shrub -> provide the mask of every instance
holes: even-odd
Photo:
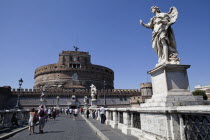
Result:
[[[209,99],[208,98],[206,94],[205,91],[201,90],[196,90],[191,93],[195,96],[203,96],[203,99],[205,100]]]

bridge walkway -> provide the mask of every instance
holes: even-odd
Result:
[[[7,139],[10,140],[100,140],[100,137],[94,133],[94,132],[89,126],[83,118],[79,115],[77,119],[75,120],[72,119],[74,118],[67,117],[63,115],[58,117],[57,117],[55,121],[51,119],[45,125],[44,130],[44,134],[39,134],[38,131],[38,126],[35,127],[35,134],[29,135],[28,134],[28,129],[18,133]]]

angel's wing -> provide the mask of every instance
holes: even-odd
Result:
[[[168,15],[169,15],[171,19],[170,20],[170,25],[171,25],[176,22],[176,21],[178,17],[178,12],[176,8],[177,7],[171,7],[168,13]]]

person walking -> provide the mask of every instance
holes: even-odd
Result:
[[[105,122],[104,118],[105,108],[102,106],[101,105],[100,111],[101,123],[102,124],[104,124],[104,120]]]
[[[34,131],[34,126],[36,122],[35,123],[36,115],[35,110],[33,107],[29,113],[30,117],[29,118],[29,135],[31,135],[31,130],[33,135]]]
[[[46,112],[47,111],[45,111],[43,106],[42,105],[39,111],[38,110],[39,122],[39,133],[44,133],[43,130],[45,124]]]
[[[73,113],[73,109],[71,107],[69,110],[70,116],[71,119]]]
[[[54,108],[52,112],[52,116],[55,121],[56,115],[56,109]]]
[[[89,118],[89,116],[90,112],[88,108],[87,109],[86,114],[88,120]]]
[[[51,109],[49,108],[47,112],[48,113],[48,117],[50,120],[51,116]]]
[[[78,113],[78,109],[76,107],[74,110],[74,121],[77,117]]]
[[[82,116],[83,114],[83,108],[80,108],[80,112]]]

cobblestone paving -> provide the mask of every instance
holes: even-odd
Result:
[[[74,120],[71,118],[64,116],[59,116],[61,117],[57,117],[55,121],[53,120],[48,121],[45,125],[44,132],[44,134],[38,134],[38,126],[36,126],[35,131],[37,133],[30,135],[28,135],[28,130],[25,130],[9,138],[8,140],[100,140],[100,139],[93,131],[88,125],[82,117],[80,116],[75,120]]]

